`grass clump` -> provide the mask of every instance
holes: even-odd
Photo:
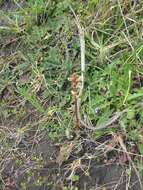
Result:
[[[138,4],[130,1],[117,1],[116,3],[108,1],[87,1],[89,2],[75,1],[33,1],[31,0],[25,3],[14,1],[13,10],[6,12],[1,9],[1,14],[7,27],[1,26],[1,41],[2,51],[7,50],[7,45],[3,39],[8,38],[8,49],[19,47],[14,53],[7,52],[6,56],[1,55],[1,94],[5,97],[5,90],[10,93],[8,98],[16,100],[15,109],[20,109],[21,105],[25,109],[27,102],[43,117],[46,117],[48,112],[53,112],[52,117],[49,123],[52,123],[50,128],[47,120],[44,125],[52,131],[58,131],[58,135],[64,132],[67,128],[67,121],[71,119],[71,104],[70,85],[67,78],[74,72],[80,72],[79,56],[80,48],[79,41],[75,26],[74,18],[69,7],[72,6],[85,30],[86,50],[86,66],[85,87],[82,99],[83,106],[81,112],[87,115],[93,123],[101,123],[111,117],[114,112],[122,110],[126,108],[134,112],[135,118],[141,108],[135,105],[141,101],[142,93],[142,43],[141,45],[142,34],[140,25],[142,21],[141,12],[142,1]],[[132,127],[128,126],[129,119],[124,118],[120,121],[128,133]],[[5,112],[10,112],[8,107],[12,101],[2,100],[1,103],[5,108]],[[139,120],[134,119],[135,130],[140,129],[142,120],[139,115]],[[2,1],[1,6],[6,2]]]

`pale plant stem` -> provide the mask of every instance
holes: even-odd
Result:
[[[84,80],[85,68],[85,45],[84,30],[79,21],[79,20],[78,16],[77,16],[71,6],[70,9],[72,12],[75,18],[75,22],[78,29],[79,36],[80,42],[81,59],[81,83],[80,87],[79,94],[76,98],[77,98],[76,104],[77,110],[76,109],[78,119],[81,125],[86,128],[92,130],[100,130],[106,128],[117,120],[121,117],[123,113],[127,112],[127,110],[124,110],[121,112],[116,113],[116,114],[105,123],[97,127],[98,126],[94,127],[93,126],[89,124],[89,122],[87,123],[82,119],[80,111],[80,98],[83,92],[84,86],[84,82],[85,78]]]
[[[81,82],[79,94],[79,98],[81,96],[84,88],[84,83],[85,67],[85,41],[84,28],[81,26],[78,16],[77,16],[71,6],[70,8],[75,18],[75,22],[78,29],[79,38],[80,42],[80,46],[81,60]]]

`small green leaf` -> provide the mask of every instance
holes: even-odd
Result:
[[[133,94],[130,94],[127,99],[127,101],[129,101],[139,98],[143,97],[143,89],[139,89],[141,90],[137,90],[139,91]]]
[[[138,146],[139,148],[140,154],[143,155],[143,144],[139,144]]]
[[[133,110],[129,110],[127,113],[127,118],[129,119],[133,119],[135,115],[135,111]]]
[[[73,175],[72,180],[74,182],[79,181],[79,176],[77,175]]]

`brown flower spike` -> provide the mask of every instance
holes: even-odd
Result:
[[[71,81],[71,91],[73,102],[73,110],[75,117],[75,121],[76,127],[79,127],[77,128],[81,127],[80,122],[78,116],[78,104],[79,92],[81,80],[79,75],[76,73],[74,73],[70,76],[69,81]]]

